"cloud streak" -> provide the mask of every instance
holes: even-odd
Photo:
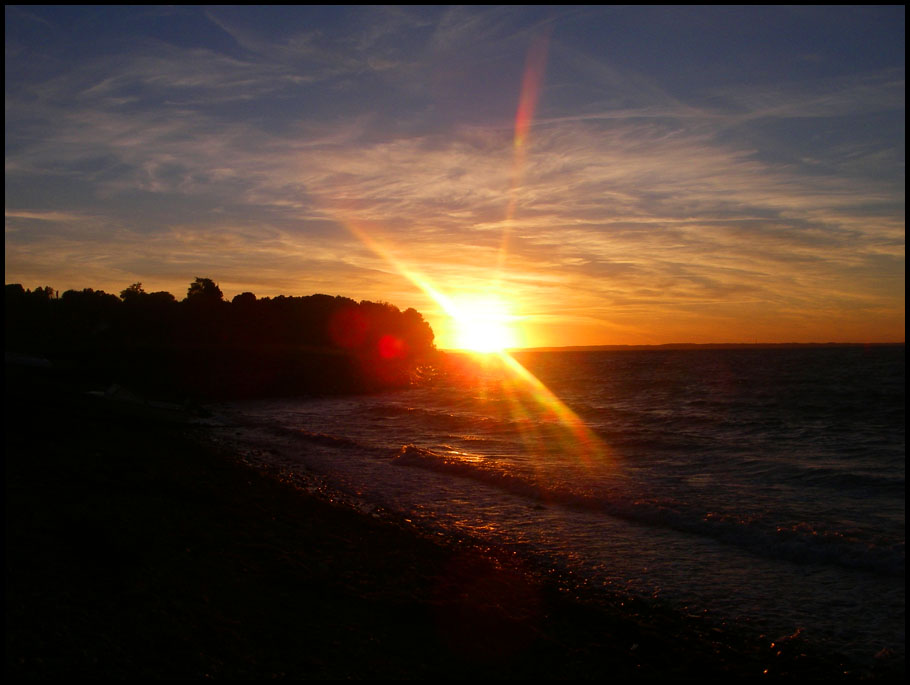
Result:
[[[118,290],[137,280],[177,293],[196,275],[214,276],[228,293],[252,290],[260,295],[328,291],[416,306],[438,327],[444,326],[438,307],[345,228],[353,221],[444,290],[482,291],[497,282],[512,296],[536,344],[826,338],[831,335],[861,335],[872,326],[880,339],[903,337],[903,67],[885,65],[804,81],[698,87],[684,100],[665,86],[659,73],[638,73],[571,40],[577,16],[547,17],[507,9],[398,12],[370,9],[382,19],[374,24],[344,16],[271,34],[268,23],[250,27],[226,10],[207,10],[201,19],[228,39],[225,44],[189,46],[144,34],[112,60],[90,56],[42,79],[7,79],[6,280]],[[513,133],[504,106],[516,107],[524,53],[541,25],[552,27],[551,59],[536,122],[531,125],[522,182],[513,190]],[[515,81],[512,93],[456,92],[492,64]],[[484,103],[463,122],[434,110],[458,98],[458,112],[473,96]],[[508,253],[499,270],[501,238],[509,230]],[[792,135],[792,121],[818,137]],[[437,97],[440,82],[456,89]]]

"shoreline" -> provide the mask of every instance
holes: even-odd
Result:
[[[877,672],[859,671],[836,655],[821,653],[795,636],[757,640],[729,627],[678,614],[649,602],[616,598],[593,601],[567,585],[530,569],[521,559],[461,542],[432,540],[416,531],[323,500],[266,471],[256,470],[204,439],[205,429],[149,414],[122,415],[105,402],[51,379],[8,378],[6,383],[7,567],[7,675],[22,678],[80,677],[219,678],[569,678],[808,677],[845,678],[901,676],[904,667],[883,657]]]

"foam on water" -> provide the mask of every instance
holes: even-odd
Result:
[[[581,458],[573,433],[493,368],[471,370],[465,361],[434,386],[368,397],[243,403],[223,407],[231,439],[246,446],[251,458],[310,476],[371,506],[398,511],[428,528],[491,539],[568,570],[590,583],[662,599],[680,607],[701,607],[726,620],[745,621],[757,629],[804,633],[865,660],[884,647],[903,653],[904,607],[904,348],[866,350],[705,350],[678,352],[554,353],[522,356],[520,360],[595,431],[605,446],[596,459]]]

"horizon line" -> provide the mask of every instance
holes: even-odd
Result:
[[[744,343],[719,342],[703,343],[626,344],[578,345],[524,347],[508,348],[502,351],[509,353],[561,351],[612,351],[635,350],[711,348],[715,349],[750,348],[765,348],[774,347],[778,348],[817,347],[869,347],[898,346],[905,345],[905,341],[883,341],[881,342],[766,342]],[[438,348],[440,352],[480,354],[493,354],[458,348]]]

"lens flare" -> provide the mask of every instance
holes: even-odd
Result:
[[[514,144],[516,151],[523,150],[527,141],[528,134],[538,101],[546,64],[549,40],[549,34],[544,34],[536,39],[532,45],[527,55],[520,99],[516,114]]]
[[[381,242],[367,225],[335,211],[337,219],[365,245],[436,302],[453,322],[457,330],[457,346],[468,351],[481,352],[501,365],[510,378],[510,384],[504,388],[511,403],[511,411],[516,418],[529,417],[533,414],[524,403],[530,397],[532,403],[538,405],[536,415],[550,417],[567,438],[558,445],[576,456],[584,465],[608,457],[606,446],[588,427],[584,421],[506,350],[518,346],[514,315],[510,311],[505,300],[496,295],[502,291],[500,283],[521,185],[530,130],[540,93],[547,57],[549,37],[546,33],[533,42],[527,56],[520,99],[516,114],[512,179],[496,277],[485,296],[449,295],[437,288],[429,277],[394,254],[391,248]],[[539,439],[529,434],[527,440]]]
[[[528,141],[531,125],[539,98],[545,70],[549,43],[549,34],[545,33],[534,41],[527,54],[520,98],[515,120],[513,170],[508,204],[505,217],[503,234],[499,254],[499,268],[500,274],[504,267],[517,206],[520,187],[523,179]]]

